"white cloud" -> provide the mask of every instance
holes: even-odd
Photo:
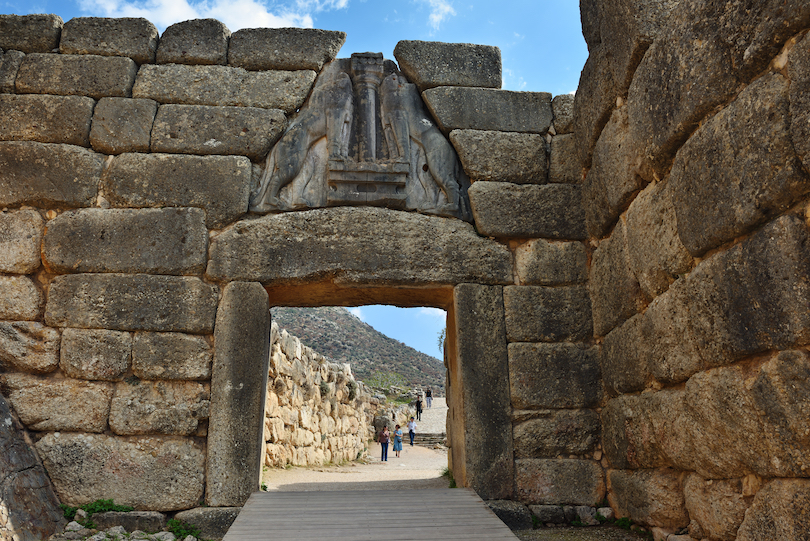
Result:
[[[449,0],[420,0],[424,3],[427,3],[430,7],[429,21],[434,30],[437,30],[443,21],[451,16],[457,15]]]
[[[446,319],[446,312],[443,310],[437,308],[423,307],[419,309],[418,315],[423,316],[427,316],[433,318],[442,319]]]
[[[359,319],[365,322],[365,320],[361,307],[352,307],[347,309],[350,313]]]

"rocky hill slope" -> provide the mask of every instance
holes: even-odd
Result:
[[[350,313],[347,309],[340,307],[302,308],[285,308],[272,308],[272,318],[283,328],[319,353],[335,362],[350,363],[354,374],[358,380],[367,381],[377,372],[395,372],[403,376],[409,386],[431,387],[435,390],[444,390],[445,369],[441,360],[419,352],[403,343],[382,334]]]

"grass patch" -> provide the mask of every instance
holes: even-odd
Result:
[[[170,519],[167,524],[167,530],[174,534],[177,539],[182,540],[190,535],[200,540],[200,533],[199,529],[192,525],[176,519]]]
[[[100,513],[113,511],[118,512],[128,512],[133,511],[133,507],[115,504],[112,499],[105,500],[99,499],[91,502],[78,507],[74,507],[63,504],[60,504],[65,518],[70,521],[73,521],[77,510],[80,509],[84,510],[88,515],[88,520],[91,515],[95,513]],[[88,521],[84,525],[89,528]]]
[[[442,477],[444,477],[448,480],[449,486],[448,488],[457,488],[457,485],[454,478],[451,470],[447,467],[445,467],[442,472]]]

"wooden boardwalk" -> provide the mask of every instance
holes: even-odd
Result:
[[[383,490],[316,492],[258,492],[252,494],[222,541],[256,541],[273,540],[296,541],[422,541],[426,540],[513,541],[517,539],[508,528],[473,491],[466,489],[435,489],[431,490]]]

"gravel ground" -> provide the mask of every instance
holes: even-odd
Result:
[[[595,527],[576,527],[542,528],[535,530],[521,530],[513,532],[522,541],[631,541],[646,540],[650,538],[617,527],[607,526],[597,526]]]

